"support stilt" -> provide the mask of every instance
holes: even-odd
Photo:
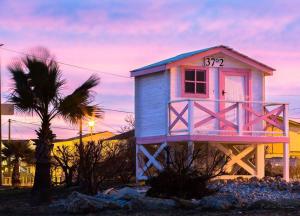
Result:
[[[193,160],[194,148],[194,142],[190,141],[188,143],[188,163],[189,163]]]
[[[136,184],[138,184],[139,180],[139,174],[140,170],[139,165],[139,157],[138,159],[139,152],[139,148],[137,142],[136,145],[136,171],[135,169],[136,173],[135,171],[136,177]]]
[[[289,144],[288,142],[283,144],[283,178],[287,181],[289,181]],[[284,117],[284,135],[288,137],[289,135],[289,127],[288,110],[288,106],[286,103],[284,106],[283,119]]]
[[[283,146],[284,150],[283,148],[283,175],[284,181],[285,179],[288,183],[289,179],[289,143],[284,143]]]
[[[263,178],[265,175],[265,151],[264,144],[257,144],[256,151],[256,176],[259,178]]]

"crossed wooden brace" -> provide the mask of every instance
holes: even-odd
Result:
[[[266,108],[266,114],[261,115],[263,114],[257,112],[251,108],[246,106],[244,106],[244,109],[250,113],[255,115],[256,117],[254,120],[250,121],[246,124],[245,124],[244,128],[248,128],[252,125],[260,121],[264,121],[269,124],[274,126],[282,130],[283,130],[283,125],[278,122],[277,119],[277,118],[284,108],[284,106],[280,106],[275,109],[271,111],[268,111]]]
[[[206,123],[211,120],[216,118],[217,119],[224,123],[225,125],[235,129],[237,130],[238,126],[235,124],[225,119],[225,115],[224,114],[236,108],[237,108],[237,104],[234,104],[218,112],[214,112],[201,105],[200,104],[195,102],[195,107],[196,107],[201,110],[209,114],[210,116],[194,124],[195,128],[196,128]]]
[[[139,177],[142,177],[144,174],[152,164],[157,170],[161,171],[163,170],[163,166],[161,165],[159,161],[156,160],[156,158],[163,150],[167,145],[168,144],[164,143],[160,145],[160,146],[152,156],[147,149],[142,145],[138,145],[138,150],[140,150],[148,159],[147,163],[143,166],[142,171],[139,175]]]
[[[229,149],[225,147],[221,144],[214,144],[215,147],[221,151],[230,158],[226,165],[226,169],[224,170],[230,170],[233,166],[234,164],[238,164],[241,168],[245,169],[250,175],[255,175],[255,170],[249,165],[242,160],[244,158],[249,154],[255,149],[255,146],[252,145],[239,152],[237,155],[233,154]]]
[[[186,126],[187,127],[188,127],[188,123],[183,117],[183,116],[187,110],[188,108],[188,103],[179,114],[176,109],[171,105],[170,106],[170,111],[172,111],[176,116],[175,120],[171,123],[173,124],[170,124],[169,129],[170,130],[176,125],[178,121],[179,121],[183,122]]]

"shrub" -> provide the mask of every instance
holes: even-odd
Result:
[[[79,160],[78,163],[81,163],[81,166],[78,166],[78,174],[79,172],[81,177],[79,180],[82,191],[89,194],[96,194],[99,189],[104,189],[106,185],[124,184],[128,183],[134,175],[135,163],[134,150],[135,152],[134,144],[133,140],[130,139],[125,142],[111,142],[105,141],[93,142],[89,142],[83,145],[84,146],[77,145],[77,156]]]
[[[200,198],[207,195],[208,195],[214,192],[208,189],[207,188],[207,181],[209,180],[202,176],[195,174],[182,174],[178,173],[174,170],[168,168],[162,172],[156,177],[151,178],[148,183],[151,187],[147,193],[148,196],[159,197],[178,197],[186,199],[196,198]]]
[[[215,192],[207,188],[207,185],[210,180],[218,176],[225,174],[224,168],[227,161],[227,157],[216,149],[208,148],[208,143],[206,149],[204,146],[196,151],[188,158],[188,150],[175,150],[174,148],[172,153],[170,149],[166,149],[168,157],[165,166],[167,168],[156,176],[152,176],[147,182],[151,187],[147,193],[148,196],[159,197],[177,197],[187,199],[195,198],[197,199],[211,194]]]

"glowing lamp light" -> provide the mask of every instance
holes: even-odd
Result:
[[[89,120],[91,121],[88,121],[88,125],[91,129],[92,128],[95,126],[95,122],[93,120]]]

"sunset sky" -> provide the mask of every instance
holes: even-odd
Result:
[[[222,44],[229,46],[276,69],[274,76],[267,78],[267,100],[272,101],[286,101],[290,103],[290,115],[294,118],[300,118],[300,74],[299,70],[300,66],[300,1],[281,1],[277,0],[241,1],[220,0],[216,1],[178,0],[117,0],[87,0],[83,1],[69,0],[45,0],[41,1],[35,0],[20,1],[0,0],[0,43],[5,43],[4,48],[22,52],[26,52],[35,46],[45,46],[56,56],[57,61],[106,72],[97,74],[101,77],[101,83],[95,90],[96,95],[95,99],[102,107],[127,111],[133,111],[133,79],[108,75],[104,73],[113,73],[129,77],[129,70],[169,57],[185,52]],[[9,117],[19,121],[35,123],[32,125],[13,122],[12,138],[24,139],[35,137],[34,129],[39,119],[30,116],[18,115]],[[69,66],[61,65],[64,77],[68,81],[64,93],[69,93],[77,86],[95,72],[91,70],[84,70]],[[103,119],[96,122],[96,131],[107,130],[117,131],[124,122],[124,117],[128,114],[107,111]],[[12,59],[22,55],[5,50],[1,50],[2,68],[2,89],[4,93],[1,100],[5,101],[10,90],[11,84],[7,66]],[[54,129],[59,139],[77,135],[76,128],[58,119],[52,125],[56,127],[69,127],[75,130]],[[2,120],[4,138],[7,137],[7,115]]]

